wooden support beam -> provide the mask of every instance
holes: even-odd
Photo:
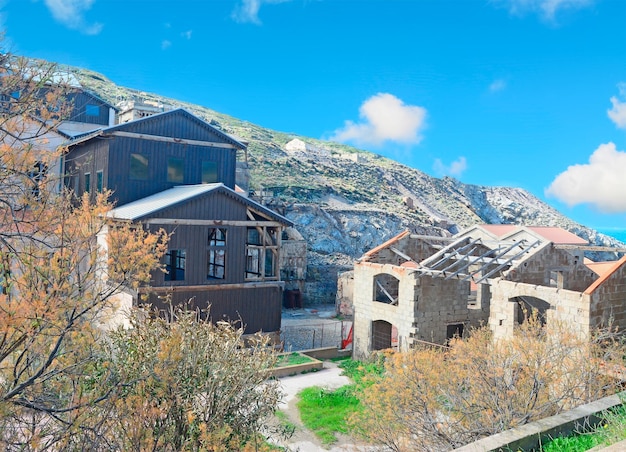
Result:
[[[414,262],[415,262],[411,257],[392,246],[390,246],[389,249],[396,254],[407,261]]]
[[[185,285],[153,287],[142,287],[138,289],[138,294],[161,293],[190,292],[213,291],[217,291],[237,289],[252,289],[270,287],[284,288],[284,281],[276,281],[254,282],[231,284],[214,284],[185,286]]]
[[[389,293],[379,281],[376,281],[377,286],[390,301],[390,304],[394,305],[397,304],[397,300],[393,297]]]
[[[201,226],[221,226],[244,227],[282,227],[282,223],[271,221],[261,221],[253,220],[255,221],[241,220],[208,220],[186,219],[174,219],[152,218],[142,222],[142,224],[151,225],[151,224],[158,225],[178,225]]]
[[[234,149],[240,149],[240,148],[232,144],[227,143],[211,142],[187,139],[169,137],[146,134],[118,131],[114,131],[102,136],[116,136],[144,140],[153,141],[174,143],[192,145],[215,148]]]
[[[475,281],[478,284],[485,280],[490,276],[503,268],[511,262],[524,254],[533,248],[541,243],[541,239],[534,242],[534,243],[527,247],[525,247],[519,252],[509,258],[506,262],[501,264],[497,267],[481,277],[479,280]],[[498,258],[502,256],[510,250],[510,247],[497,256]],[[521,242],[518,243],[521,244]]]

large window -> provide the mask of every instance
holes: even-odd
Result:
[[[167,252],[165,256],[165,265],[166,273],[164,277],[165,281],[182,281],[185,279],[185,275],[186,253],[184,249],[174,249]]]
[[[209,228],[208,232],[207,255],[207,279],[225,279],[226,246],[227,234],[227,229],[223,228]]]
[[[277,237],[278,233],[277,229],[272,227],[247,227],[246,255],[246,260],[245,279],[252,280],[277,279],[278,243]]]
[[[129,176],[131,180],[147,180],[149,177],[149,160],[147,156],[134,153],[130,153],[130,169]]]
[[[217,162],[211,161],[202,161],[202,168],[201,183],[215,183],[219,181],[218,179]]]
[[[167,181],[177,183],[184,183],[184,161],[182,158],[168,157],[167,176]]]

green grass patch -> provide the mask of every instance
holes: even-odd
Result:
[[[602,443],[602,439],[598,435],[590,434],[581,434],[583,435],[555,438],[541,448],[542,452],[560,452],[564,451],[571,452],[584,452]]]
[[[382,357],[370,362],[355,361],[349,358],[338,359],[339,365],[343,370],[343,374],[353,380],[354,384],[347,385],[334,390],[329,390],[318,387],[313,387],[305,389],[299,393],[300,400],[297,405],[302,422],[306,428],[314,433],[324,445],[329,445],[337,441],[336,433],[349,434],[350,430],[347,420],[360,409],[359,393],[362,389],[384,374],[384,362]]]
[[[383,376],[384,372],[384,358],[380,357],[373,361],[364,362],[350,359],[341,363],[340,366],[343,370],[343,375],[347,376],[355,382],[359,389],[364,386],[368,386],[375,380]]]
[[[602,420],[601,424],[590,431],[585,433],[575,433],[567,437],[556,438],[541,446],[541,452],[558,452],[562,451],[573,452],[583,452],[599,445],[609,445],[626,439],[626,406],[622,405],[615,409],[602,413],[600,416]]]
[[[305,427],[316,435],[325,446],[337,441],[336,433],[349,433],[347,419],[358,407],[360,403],[355,394],[356,385],[347,385],[332,391],[317,387],[306,388],[299,393],[300,399],[297,405],[300,411],[300,417]]]
[[[284,367],[294,365],[304,364],[314,362],[313,359],[305,355],[294,352],[287,354],[279,355],[276,363],[275,367]]]

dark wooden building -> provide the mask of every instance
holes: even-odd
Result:
[[[175,304],[188,303],[205,311],[210,304],[210,315],[213,320],[241,321],[247,334],[259,331],[270,332],[279,330],[283,289],[279,268],[282,232],[285,227],[292,225],[290,221],[235,191],[236,151],[246,149],[243,144],[182,109],[178,109],[99,130],[77,137],[70,142],[65,159],[66,184],[79,196],[86,192],[94,196],[99,191],[110,189],[117,207],[111,212],[111,218],[139,223],[150,230],[164,229],[172,234],[164,261],[166,272],[154,272],[150,286],[140,290],[135,299],[142,295],[155,307],[166,310],[169,301]]]
[[[106,188],[113,191],[113,201],[119,206],[179,185],[183,185],[220,182],[234,190],[237,152],[246,148],[243,144],[182,109],[177,109],[126,123],[93,131],[77,137],[69,143],[70,147],[65,159],[66,183],[79,197],[86,191],[93,194]]]

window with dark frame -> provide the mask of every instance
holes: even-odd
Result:
[[[181,281],[185,280],[186,252],[184,249],[171,249],[165,255],[165,266],[166,272],[164,276],[164,281]]]
[[[129,176],[131,180],[148,180],[149,176],[149,160],[147,156],[140,154],[134,153],[130,153],[130,167]]]
[[[227,238],[227,228],[208,228],[207,255],[207,279],[225,279],[226,242]]]
[[[100,170],[96,172],[96,189],[98,193],[101,193],[102,192],[104,188],[103,183],[103,172],[104,171]]]
[[[201,183],[205,184],[210,183],[215,183],[219,182],[218,177],[217,162],[213,161],[202,161],[201,166],[202,173],[201,176]]]
[[[85,192],[90,193],[91,189],[91,174],[89,173],[85,173]]]
[[[169,157],[167,167],[167,182],[182,183],[184,182],[184,159],[175,157]]]
[[[248,227],[246,238],[246,257],[245,280],[254,280],[277,279],[278,235],[277,228],[271,227]]]

